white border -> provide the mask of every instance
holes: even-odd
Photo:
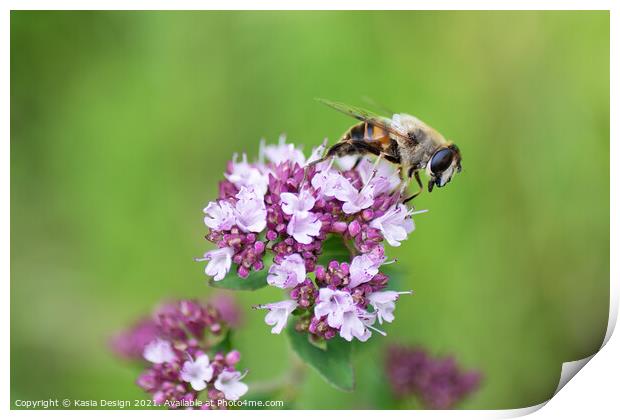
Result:
[[[10,209],[9,205],[10,195],[10,70],[10,10],[70,10],[74,9],[87,10],[195,10],[200,9],[223,10],[257,10],[256,5],[248,1],[233,1],[214,3],[195,0],[166,1],[108,0],[79,1],[75,0],[48,1],[40,0],[10,0],[2,3],[0,55],[0,76],[2,91],[0,126],[4,134],[0,188],[6,200],[1,209],[4,235],[1,256],[5,270],[2,309],[3,343],[0,347],[2,357],[0,390],[3,411],[9,411],[9,415],[16,418],[33,415],[27,411],[10,411],[10,349],[8,342],[10,323],[10,271]],[[596,414],[601,417],[605,414],[617,412],[617,375],[620,371],[620,342],[612,334],[618,316],[619,286],[620,276],[617,260],[611,258],[611,273],[610,314],[604,350],[596,354],[576,380],[570,381],[547,405],[545,409],[536,411],[547,404],[515,410],[461,411],[438,412],[422,411],[390,411],[390,417],[408,419],[413,415],[420,418],[498,418],[515,417],[535,412],[535,417],[541,419],[573,417]],[[617,16],[618,6],[611,0],[570,1],[536,0],[506,1],[499,2],[487,0],[467,1],[444,0],[430,1],[406,1],[384,0],[380,2],[364,0],[316,0],[308,3],[279,0],[262,0],[259,5],[265,10],[346,10],[351,8],[367,10],[536,10],[611,10],[611,116],[618,110],[618,86],[614,77],[619,71],[617,51],[613,48],[618,45],[618,31],[620,20]],[[111,414],[123,418],[148,417],[171,417],[170,411],[116,411],[112,413],[90,410],[87,416],[95,418],[108,418]],[[611,215],[620,213],[618,202],[618,181],[619,169],[611,159]],[[304,418],[318,415],[316,411],[299,411],[291,412],[274,410],[266,412],[273,419],[288,419],[292,415]],[[258,415],[263,412],[235,411],[214,413],[182,412],[178,415],[213,415],[238,418]],[[83,411],[39,411],[35,413],[58,419],[84,417]],[[612,216],[611,221],[611,255],[618,255],[618,225]],[[618,156],[617,121],[611,118],[611,156]],[[584,366],[577,362],[563,366],[563,376],[576,373],[575,368]],[[334,415],[349,417],[364,415],[358,411],[337,411]]]

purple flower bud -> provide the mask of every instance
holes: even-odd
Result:
[[[353,237],[357,236],[360,232],[361,231],[361,227],[360,223],[356,220],[355,220],[348,224],[348,230],[349,234]]]
[[[189,299],[162,305],[154,313],[155,339],[145,346],[143,356],[150,365],[138,376],[137,383],[141,388],[152,395],[153,401],[157,404],[171,403],[170,408],[179,408],[181,402],[196,402],[198,398],[198,390],[206,389],[209,396],[216,390],[220,399],[232,398],[236,399],[243,394],[245,385],[239,385],[240,374],[235,366],[240,360],[240,353],[234,349],[226,355],[209,353],[210,349],[203,346],[203,337],[209,334],[220,335],[223,325],[219,319],[217,311],[212,307]],[[229,375],[229,387],[216,383],[225,368]],[[228,390],[242,391],[241,395],[232,393],[226,394]]]
[[[343,221],[337,221],[331,224],[331,231],[335,233],[344,233],[347,229],[347,223]]]
[[[259,241],[254,243],[254,251],[258,254],[262,254],[265,250],[265,243],[261,241]]]
[[[227,366],[228,364],[231,368],[232,367],[237,364],[240,360],[241,356],[240,357],[240,352],[236,350],[233,350],[227,354],[225,359]]]
[[[238,267],[237,273],[239,276],[240,277],[244,279],[248,277],[249,275],[249,271],[244,265]]]
[[[381,232],[376,229],[370,228],[367,231],[367,235],[368,239],[373,240],[382,240],[382,237],[380,233]]]
[[[373,219],[374,214],[372,210],[370,209],[366,209],[362,211],[362,217],[365,221],[369,221]]]

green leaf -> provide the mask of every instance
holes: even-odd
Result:
[[[354,388],[354,373],[351,361],[351,343],[347,342],[339,337],[326,341],[326,348],[322,349],[311,343],[310,342],[308,333],[300,333],[295,330],[294,322],[291,322],[287,328],[287,332],[293,349],[303,361],[312,367],[330,384],[344,391],[352,391]]]
[[[212,350],[216,353],[220,352],[225,354],[231,351],[232,349],[232,330],[228,329],[225,333],[221,340],[214,345],[213,344]]]
[[[350,252],[347,248],[342,238],[342,237],[331,235],[324,241],[322,248],[322,252],[319,258],[318,263],[325,266],[331,261],[334,260],[341,262],[350,262],[351,258]]]
[[[215,281],[211,278],[208,282],[211,287],[233,290],[247,290],[252,291],[267,286],[266,276],[267,278],[267,271],[264,269],[260,271],[252,271],[246,279],[240,278],[236,272],[230,271],[221,281]]]

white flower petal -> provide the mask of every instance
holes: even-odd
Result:
[[[234,249],[231,247],[226,247],[207,252],[200,261],[208,260],[209,261],[205,269],[205,273],[210,276],[216,281],[222,280],[230,269],[232,262],[232,257],[234,254]]]
[[[218,390],[224,393],[225,398],[229,400],[237,400],[248,391],[248,386],[242,382],[240,382],[244,375],[237,371],[233,371],[223,370],[214,383],[214,387]]]
[[[229,230],[235,224],[234,210],[231,204],[225,201],[218,202],[211,202],[204,210],[205,215],[204,219],[205,225],[214,230]]]
[[[262,172],[258,167],[247,164],[247,156],[244,154],[241,162],[237,162],[237,155],[233,156],[231,173],[224,174],[226,178],[238,188],[246,187],[255,191],[262,198],[266,193],[268,186],[268,178],[267,174]]]
[[[367,254],[357,255],[352,261],[350,268],[350,280],[349,287],[352,288],[356,287],[371,280],[378,272],[379,267],[383,261],[380,260],[376,261]]]
[[[209,359],[207,355],[202,355],[193,360],[192,359],[185,361],[180,372],[180,377],[184,382],[189,382],[194,390],[200,391],[206,388],[207,384],[213,377],[213,369],[209,363]]]
[[[292,254],[285,257],[281,264],[274,264],[270,267],[267,279],[268,284],[277,287],[285,289],[294,287],[305,280],[306,275],[305,264],[302,258],[299,254]]]
[[[259,233],[266,228],[266,219],[267,213],[263,197],[257,194],[255,190],[248,188],[242,187],[237,196],[238,200],[234,210],[236,222],[240,229],[246,232],[252,232]]]
[[[292,216],[287,227],[287,233],[293,237],[298,242],[302,244],[310,244],[312,241],[312,237],[315,237],[319,235],[322,224],[321,222],[315,214],[310,212],[303,212],[301,213],[297,213]]]
[[[370,226],[381,231],[382,235],[391,246],[399,246],[401,241],[405,240],[408,234],[414,230],[414,223],[406,208],[403,204],[397,204],[386,211],[385,214],[371,221]]]
[[[339,328],[343,323],[343,317],[344,313],[356,309],[352,298],[349,292],[342,290],[334,290],[327,288],[320,288],[316,306],[314,309],[315,316],[319,318],[327,315],[327,324],[333,328]]]
[[[269,311],[265,317],[265,321],[267,325],[273,326],[271,332],[274,334],[280,334],[286,325],[289,316],[297,307],[297,302],[294,300],[285,300],[260,306],[257,308],[264,309],[268,309]]]
[[[176,361],[176,356],[169,341],[163,340],[158,338],[153,341],[147,344],[144,348],[143,353],[143,357],[148,361],[152,363],[158,364],[163,363],[170,363]]]

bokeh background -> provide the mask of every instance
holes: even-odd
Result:
[[[600,347],[609,315],[609,13],[601,12],[11,12],[11,399],[77,398],[88,399],[127,399],[147,397],[134,383],[138,369],[115,358],[106,345],[109,335],[151,310],[162,298],[211,296],[201,264],[191,261],[211,246],[203,238],[202,208],[216,193],[227,159],[240,150],[255,156],[261,136],[275,142],[281,131],[308,150],[326,137],[334,142],[353,121],[313,101],[318,96],[364,106],[364,96],[420,117],[457,142],[462,150],[464,170],[448,187],[419,197],[415,205],[431,211],[416,218],[417,229],[403,246],[389,251],[406,271],[405,285],[417,294],[400,302],[385,342],[421,344],[437,354],[454,354],[463,366],[484,372],[484,384],[461,408],[518,408],[538,403],[553,395],[563,362],[588,356]],[[281,298],[279,290],[237,293],[246,311],[245,328],[235,336],[251,381],[263,381],[284,373],[291,365],[287,337],[271,335],[261,313],[248,309],[253,304]],[[382,342],[356,356],[358,387],[354,393],[337,392],[312,372],[296,400],[298,408],[366,408],[380,405]]]

